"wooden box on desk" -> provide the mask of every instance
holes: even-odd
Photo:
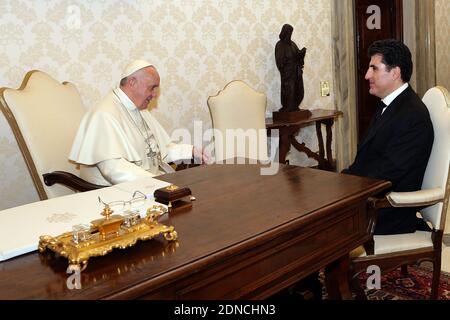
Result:
[[[155,201],[168,205],[169,214],[171,212],[180,212],[186,210],[192,209],[192,204],[190,200],[186,200],[185,197],[191,196],[192,192],[188,187],[179,187],[175,185],[171,185],[166,187],[155,190],[154,195]]]

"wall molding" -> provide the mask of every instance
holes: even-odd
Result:
[[[357,126],[356,93],[356,76],[354,26],[354,5],[353,0],[334,0],[332,6],[334,14],[331,15],[332,36],[333,78],[335,90],[335,101],[336,109],[343,112],[343,116],[336,121],[336,154],[337,170],[340,171],[348,166],[352,163],[357,151],[357,135],[356,130]]]
[[[415,0],[415,19],[416,42],[415,46],[416,50],[415,60],[416,88],[416,92],[421,98],[428,89],[436,85],[436,56],[435,33],[435,0],[426,0],[428,1]]]

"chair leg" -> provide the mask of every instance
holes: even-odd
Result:
[[[364,290],[361,286],[361,284],[358,275],[354,275],[351,279],[350,283],[351,289],[351,291],[355,294],[356,300],[367,300],[367,297]]]
[[[405,263],[404,265],[401,265],[401,273],[403,277],[407,277],[408,275],[408,267]]]
[[[437,300],[439,296],[439,286],[440,282],[441,266],[441,258],[439,255],[433,262],[433,274],[431,287],[431,291],[430,300]]]

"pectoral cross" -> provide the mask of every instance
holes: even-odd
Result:
[[[148,159],[150,159],[152,162],[154,167],[160,167],[158,166],[162,163],[161,160],[161,155],[158,148],[157,148],[155,152],[151,147],[150,137],[148,137],[145,141],[148,147],[148,151],[146,155]]]
[[[149,148],[147,155],[147,159],[148,158],[152,161],[153,165],[153,166],[158,167],[158,153],[153,151]]]

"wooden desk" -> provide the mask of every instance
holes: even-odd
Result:
[[[333,298],[348,298],[349,293],[346,281],[346,265],[350,251],[368,239],[367,229],[366,199],[390,186],[387,182],[307,168],[282,165],[277,175],[261,176],[259,165],[213,165],[198,167],[162,176],[163,180],[190,187],[197,199],[191,211],[171,215],[166,223],[174,226],[179,236],[178,243],[169,244],[161,238],[139,243],[134,247],[123,250],[116,250],[104,257],[90,259],[87,269],[81,273],[82,290],[69,290],[66,286],[67,260],[54,257],[52,253],[42,254],[34,252],[0,263],[0,299],[137,299],[259,299],[266,298],[312,273],[328,265],[336,280],[330,290]]]
[[[334,122],[334,119],[343,114],[341,111],[320,109],[311,110],[312,114],[310,117],[296,122],[274,121],[272,118],[266,119],[266,127],[269,131],[272,129],[279,129],[279,163],[286,163],[286,156],[290,149],[291,145],[300,152],[304,152],[309,158],[312,158],[318,161],[318,168],[324,170],[335,171],[335,165],[332,156],[331,146],[332,140],[332,132],[331,128]],[[319,149],[318,153],[312,151],[304,143],[300,143],[296,140],[296,136],[301,127],[312,124],[315,123]],[[326,126],[326,159],[325,156],[324,143],[321,128],[322,123]]]

